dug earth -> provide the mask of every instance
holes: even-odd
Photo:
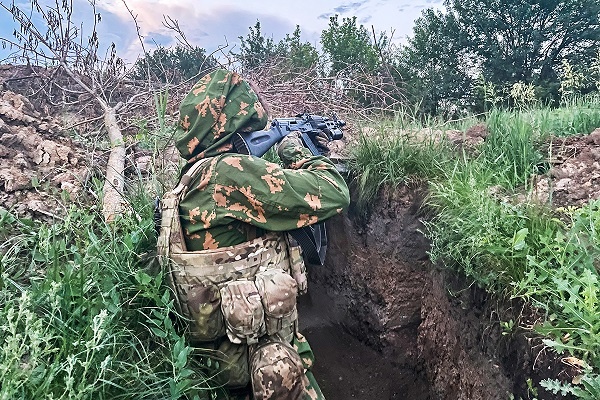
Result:
[[[302,303],[300,313],[306,327],[306,334],[317,353],[316,375],[322,383],[324,394],[333,399],[425,399],[480,400],[518,398],[563,399],[546,391],[537,384],[547,378],[571,379],[574,373],[552,351],[545,349],[540,338],[533,331],[517,328],[510,332],[504,331],[500,322],[512,320],[530,326],[539,316],[517,301],[503,301],[487,294],[465,278],[431,264],[427,256],[428,244],[422,233],[422,202],[425,192],[419,188],[402,187],[380,196],[367,223],[357,221],[351,214],[331,220],[328,226],[330,247],[325,267],[312,266],[310,270],[312,285],[311,299]],[[356,351],[359,341],[377,352]],[[329,326],[327,335],[323,335],[323,326]],[[319,302],[318,307],[305,304]],[[581,181],[586,178],[573,176]]]

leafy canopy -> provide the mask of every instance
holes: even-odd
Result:
[[[379,58],[376,49],[371,40],[371,37],[367,29],[362,25],[358,25],[356,17],[342,19],[341,24],[336,14],[335,16],[330,17],[329,27],[322,32],[321,39],[324,53],[327,55],[331,64],[331,73],[334,75],[346,69],[354,70],[358,68],[362,68],[367,72],[373,72],[379,67]]]
[[[241,50],[238,56],[243,69],[247,71],[254,69],[260,66],[264,63],[278,58],[284,69],[293,70],[305,70],[315,66],[318,62],[319,56],[315,47],[311,43],[301,41],[301,30],[298,24],[292,34],[286,34],[285,38],[277,43],[271,38],[265,37],[261,31],[261,25],[258,20],[253,27],[249,27],[250,31],[246,38],[239,36]]]
[[[575,69],[586,69],[591,64],[600,43],[600,0],[445,0],[445,12],[426,10],[416,22],[413,36],[404,50],[402,56],[405,69],[405,80],[409,82],[415,94],[422,92],[422,111],[436,113],[450,102],[459,107],[472,107],[477,101],[474,81],[478,78],[485,83],[494,85],[509,93],[510,87],[518,83],[535,85],[538,93],[547,99],[558,99],[560,80],[565,59]]]

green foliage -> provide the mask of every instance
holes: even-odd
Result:
[[[459,27],[453,15],[428,9],[423,11],[423,15],[415,21],[412,37],[408,38],[408,44],[400,49],[395,62],[407,86],[407,94],[411,103],[418,104],[420,112],[427,115],[438,115],[451,116],[456,105],[460,104],[464,106],[469,104],[470,88],[473,83],[466,70],[473,68],[464,50],[464,45],[460,39]]]
[[[278,47],[285,56],[287,67],[292,70],[306,70],[317,65],[319,60],[319,56],[315,47],[308,42],[302,43],[300,39],[301,33],[300,27],[298,24],[292,35],[286,34],[286,37],[279,43]]]
[[[562,396],[573,395],[577,398],[585,400],[597,400],[600,396],[600,375],[588,372],[579,378],[581,384],[577,385],[569,383],[564,383],[554,379],[555,380],[548,379],[544,380],[539,384],[547,390],[555,394],[560,393]]]
[[[539,138],[535,133],[533,128],[518,112],[508,113],[497,111],[492,111],[487,120],[487,125],[490,133],[481,150],[481,155],[478,162],[482,163],[482,167],[493,169],[499,179],[492,184],[499,184],[514,188],[526,183],[532,174],[537,174],[542,166],[542,156],[536,145]]]
[[[241,44],[241,52],[237,55],[244,71],[249,71],[258,67],[264,63],[273,60],[277,58],[282,70],[295,71],[305,71],[317,65],[319,57],[317,51],[314,46],[307,42],[301,43],[301,30],[298,24],[291,35],[287,33],[284,39],[277,43],[271,38],[264,37],[261,31],[261,25],[258,20],[254,27],[250,27],[250,33],[245,37],[239,37]]]
[[[336,75],[341,72],[346,76],[351,75],[355,71],[361,71],[370,73],[374,73],[379,66],[380,61],[368,30],[362,25],[357,25],[356,16],[349,18],[343,18],[341,24],[336,14],[335,16],[330,17],[329,26],[321,33],[321,42],[323,49],[331,64],[331,70],[330,75]]]
[[[551,235],[540,236],[540,240],[543,245],[536,253],[529,256],[527,261],[529,271],[526,278],[517,283],[517,293],[534,301],[550,315],[544,326],[539,327],[539,331],[558,339],[545,342],[559,353],[566,351],[580,356],[592,365],[600,366],[600,311],[597,262],[600,256],[600,201],[596,201],[583,208],[567,210],[567,215],[571,220],[567,232],[558,231]]]
[[[571,394],[582,399],[598,398],[600,391],[598,372],[600,365],[600,291],[599,287],[600,231],[600,200],[582,207],[553,211],[541,205],[524,201],[521,195],[512,193],[533,190],[526,185],[532,175],[539,173],[545,162],[535,143],[561,130],[566,136],[584,128],[587,134],[595,120],[594,101],[571,104],[569,110],[532,109],[516,112],[492,111],[487,122],[490,133],[485,142],[477,151],[456,160],[452,169],[447,168],[444,177],[431,183],[427,204],[435,216],[425,223],[427,236],[431,241],[431,260],[456,269],[487,290],[523,298],[547,315],[545,323],[536,327],[537,331],[545,336],[544,344],[559,353],[569,356],[582,370],[574,385],[546,379],[541,386],[555,393]],[[504,323],[504,329],[512,329],[509,323]]]
[[[254,27],[249,27],[250,31],[246,38],[240,36],[240,53],[238,56],[243,69],[247,71],[254,69],[264,62],[278,54],[278,50],[272,38],[265,38],[262,33],[260,21],[257,21]]]
[[[498,198],[498,187],[494,184],[498,179],[497,174],[502,172],[491,169],[489,164],[476,162],[458,162],[450,175],[432,184],[428,205],[435,213],[434,217],[426,223],[426,234],[432,242],[430,256],[433,261],[456,267],[483,287],[493,291],[497,290],[501,291],[525,276],[527,255],[541,245],[538,240],[539,232],[553,232],[558,229],[557,223],[539,208],[526,203],[512,204],[509,197]]]
[[[142,80],[153,79],[163,82],[177,83],[181,81],[205,74],[217,66],[217,61],[211,56],[207,56],[204,49],[197,47],[191,48],[179,45],[170,48],[160,46],[152,52],[147,54],[142,58],[136,61],[133,71],[133,78]]]
[[[395,186],[407,183],[416,179],[433,179],[441,174],[446,167],[450,154],[447,144],[439,137],[435,138],[423,136],[419,137],[415,131],[401,129],[397,121],[380,125],[378,130],[366,128],[367,134],[361,134],[357,142],[351,148],[350,172],[355,176],[358,192],[357,207],[360,214],[367,215],[381,187],[385,185]]]
[[[574,97],[561,107],[555,109],[548,107],[529,108],[515,112],[496,109],[491,112],[488,121],[489,129],[506,132],[521,126],[521,130],[528,131],[534,144],[539,141],[546,140],[551,136],[564,137],[580,134],[588,134],[600,126],[600,98],[596,96]]]
[[[185,395],[207,393],[207,380],[200,370],[192,367],[191,350],[174,328],[172,320],[173,307],[168,288],[164,285],[162,272],[150,262],[155,240],[151,205],[145,200],[134,204],[138,214],[125,215],[110,225],[106,225],[98,210],[73,207],[63,219],[51,224],[36,223],[15,217],[4,210],[0,213],[0,232],[4,239],[0,248],[0,398],[110,399],[129,398],[149,399],[162,398],[178,399]]]
[[[445,11],[425,10],[415,24],[413,36],[401,53],[399,64],[404,74],[413,101],[422,98],[422,111],[434,115],[446,113],[451,106],[460,108],[466,107],[478,112],[486,109],[485,98],[481,98],[480,86],[474,84],[472,77],[478,75],[487,83],[495,85],[496,93],[502,93],[503,104],[512,105],[511,89],[518,83],[524,88],[535,84],[535,96],[547,103],[557,101],[562,80],[563,93],[596,91],[596,64],[590,61],[595,59],[600,38],[600,3],[596,0],[541,1],[537,0],[513,0],[509,1],[489,0],[446,0]],[[564,62],[569,65],[573,73],[565,74]]]
[[[476,55],[482,58],[482,68],[484,76],[495,83],[512,83],[520,81],[528,82],[555,79],[557,66],[566,58],[575,56],[586,58],[592,55],[590,52],[600,39],[600,26],[599,22],[600,3],[594,0],[549,1],[529,0],[509,1],[487,0],[483,1],[467,0],[448,0],[446,4],[448,11],[456,16],[468,48]]]

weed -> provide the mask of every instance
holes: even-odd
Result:
[[[351,149],[350,171],[355,177],[358,190],[357,208],[362,215],[368,214],[369,208],[382,186],[387,185],[393,187],[414,181],[418,176],[420,180],[427,179],[433,179],[441,174],[450,156],[449,146],[441,134],[430,131],[399,131],[393,122],[391,125],[382,125],[378,130],[366,129],[366,133],[359,136],[358,141]]]

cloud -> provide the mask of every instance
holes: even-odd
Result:
[[[394,29],[398,37],[403,37],[411,32],[413,19],[418,18],[422,7],[443,8],[441,0],[417,0],[413,2],[406,0],[302,0],[302,7],[296,7],[292,13],[288,2],[269,0],[126,0],[128,5],[140,28],[140,34],[147,50],[153,48],[155,42],[165,45],[176,42],[175,33],[163,26],[164,14],[178,21],[190,44],[205,48],[208,54],[223,45],[227,45],[235,51],[239,51],[239,36],[246,37],[250,27],[260,20],[263,35],[278,41],[295,29],[296,24],[300,25],[302,32],[302,40],[318,46],[322,30],[327,28],[330,17],[336,14],[355,17],[363,24],[371,24],[377,29]],[[97,12],[102,14],[102,20],[97,28],[102,43],[115,43],[120,56],[132,63],[141,54],[141,45],[133,18],[125,7],[122,0],[96,0]],[[93,15],[88,0],[74,0],[74,17],[88,27],[93,26]],[[0,10],[0,36],[10,37],[14,26],[12,19]],[[38,0],[41,5],[54,5],[55,0]],[[30,3],[25,0],[16,0],[24,5]]]
[[[355,11],[360,8],[360,7],[366,3],[370,0],[363,0],[363,1],[348,3],[339,6],[334,8],[334,11],[341,14],[353,11]]]
[[[271,37],[276,41],[282,39],[286,33],[292,33],[295,27],[292,22],[276,14],[269,14],[253,11],[243,10],[238,7],[223,5],[197,7],[195,1],[189,0],[181,0],[176,3],[165,0],[129,0],[128,4],[140,28],[140,32],[145,43],[171,44],[176,42],[176,32],[164,26],[165,14],[177,21],[190,44],[206,49],[210,53],[224,46],[239,50],[238,37],[245,37],[249,32],[249,27],[254,26],[258,20],[261,24],[261,31],[264,36]],[[113,16],[120,21],[121,29],[127,32],[135,32],[135,26],[131,16],[120,1],[110,0],[102,0],[101,6],[104,12]],[[136,34],[132,35],[125,34],[128,38],[127,43],[121,43],[125,59],[133,61],[141,51],[141,46]],[[158,7],[161,12],[156,12]]]

